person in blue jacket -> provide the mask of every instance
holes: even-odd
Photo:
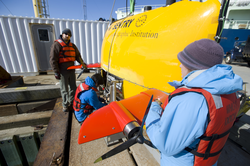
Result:
[[[97,92],[98,94],[97,87],[100,85],[104,83],[103,79],[101,75],[97,73],[90,77],[87,77],[83,83],[79,85],[76,91],[73,107],[75,116],[78,121],[78,122],[82,124],[83,122],[87,117],[89,115],[95,110],[96,110],[106,105],[105,100],[99,97],[98,98]]]
[[[194,155],[185,150],[186,146],[194,150],[198,146],[199,140],[198,138],[203,135],[208,124],[208,109],[206,101],[203,95],[196,93],[187,93],[173,97],[163,111],[159,101],[152,102],[146,121],[146,130],[149,137],[153,144],[161,152],[161,166],[190,166],[194,165]],[[241,78],[233,72],[232,67],[228,65],[221,64],[223,59],[224,52],[222,47],[214,41],[209,39],[201,39],[190,44],[182,51],[178,55],[178,59],[181,63],[180,65],[182,76],[182,81],[177,81],[169,82],[170,85],[175,87],[176,89],[183,86],[190,88],[196,87],[201,88],[209,92],[213,95],[229,94],[234,93],[242,89],[243,82]],[[217,161],[216,163],[213,165],[217,165]]]

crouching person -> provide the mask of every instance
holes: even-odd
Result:
[[[102,103],[103,100],[99,97],[97,95],[98,90],[97,89],[98,86],[104,83],[102,76],[99,74],[94,74],[91,78],[89,77],[86,78],[85,81],[78,86],[76,91],[74,100],[73,104],[74,112],[75,116],[78,121],[78,122],[82,124],[83,122],[87,117],[89,115],[94,111],[92,110],[96,110],[106,105],[106,103]]]

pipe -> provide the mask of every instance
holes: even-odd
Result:
[[[116,84],[121,82],[122,81],[115,80],[111,82],[112,85],[110,87],[110,99],[109,103],[114,102],[112,101],[116,101]]]
[[[129,139],[133,137],[135,133],[139,132],[140,128],[140,125],[135,121],[128,123],[124,128],[123,132],[125,136]]]

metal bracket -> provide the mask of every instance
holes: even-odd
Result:
[[[123,138],[125,138],[124,134],[122,133],[124,132],[120,132],[120,133],[115,134],[105,137],[104,139],[108,147],[118,143],[123,142],[122,139]]]

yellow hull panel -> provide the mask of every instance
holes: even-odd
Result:
[[[168,93],[172,92],[175,89],[167,83],[174,80],[181,80],[181,73],[180,64],[177,58],[177,54],[185,48],[189,43],[202,38],[214,39],[217,30],[219,13],[220,9],[220,4],[218,0],[209,0],[205,2],[183,1],[175,3],[167,7],[163,7],[125,18],[112,24],[106,32],[102,47],[102,55],[101,64],[103,69],[112,74],[124,80],[123,85],[124,98],[126,98],[137,94],[149,88],[155,88]]]

